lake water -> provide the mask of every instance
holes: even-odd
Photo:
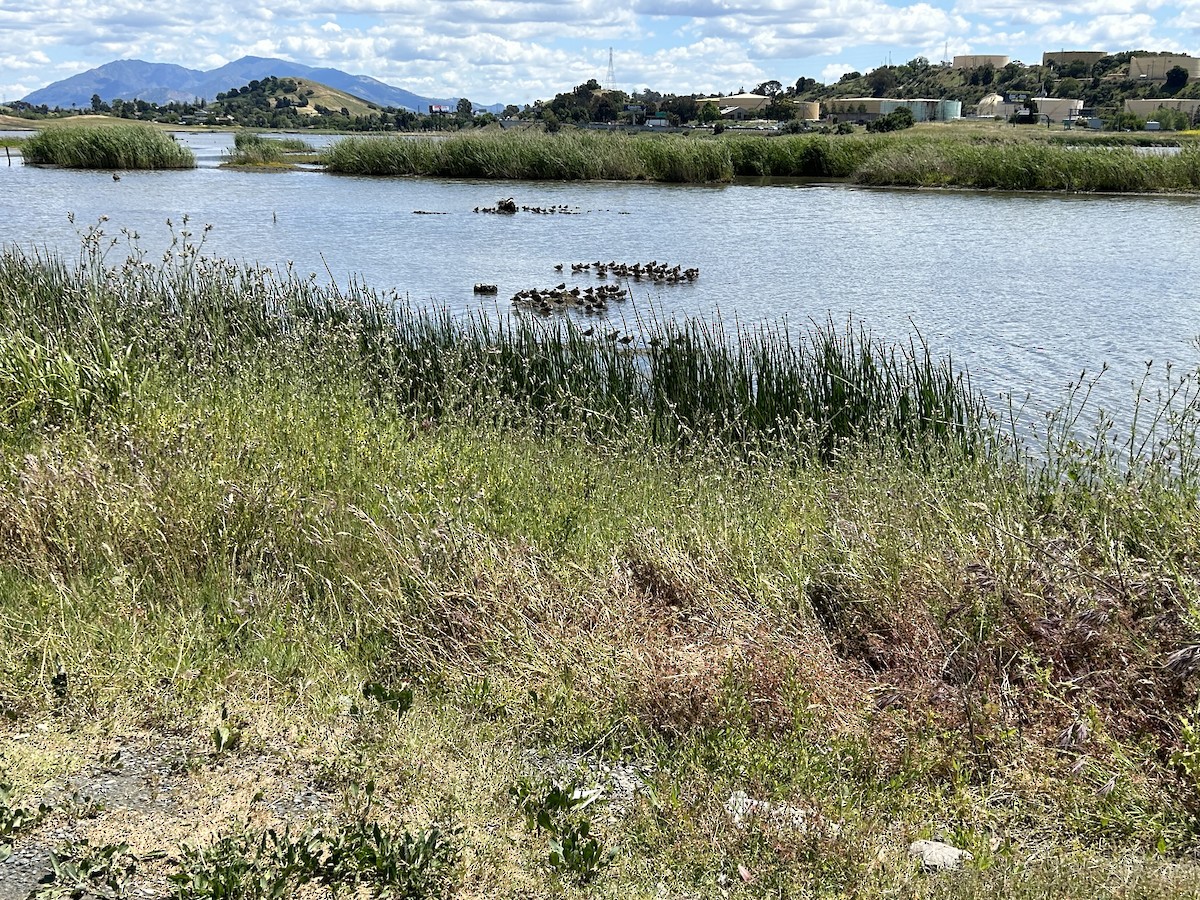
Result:
[[[55,247],[72,254],[79,240],[68,213],[82,226],[108,215],[105,230],[135,229],[149,249],[166,246],[166,219],[213,225],[204,249],[213,254],[333,276],[339,283],[358,275],[368,284],[456,310],[507,310],[515,290],[567,282],[597,284],[592,276],[570,276],[570,262],[655,260],[702,270],[694,285],[632,286],[636,306],[678,316],[720,314],[726,322],[845,322],[850,316],[886,339],[905,339],[918,329],[938,353],[950,352],[988,395],[1032,393],[1041,404],[1060,401],[1070,380],[1110,364],[1099,394],[1108,407],[1129,408],[1130,384],[1150,359],[1193,369],[1200,360],[1194,341],[1200,330],[1200,198],[1090,197],[860,189],[843,185],[757,185],[693,186],[358,178],[311,172],[256,173],[217,169],[230,135],[179,134],[196,152],[201,166],[192,171],[107,173],[0,165],[0,244]],[[503,216],[472,212],[509,195],[524,206],[567,206],[577,214]],[[498,301],[473,295],[476,281],[498,284]],[[333,138],[303,136],[317,145]]]

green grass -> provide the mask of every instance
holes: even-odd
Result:
[[[46,128],[26,141],[23,147],[25,163],[54,165],[71,168],[116,169],[168,169],[191,168],[195,166],[194,154],[173,140],[169,134],[149,126],[135,125]]]
[[[729,336],[717,324],[647,325],[664,341],[637,351],[587,340],[565,325],[488,324],[392,308],[393,297],[204,258],[186,237],[169,262],[105,263],[94,231],[78,264],[9,249],[0,257],[0,698],[12,735],[0,738],[15,810],[98,734],[171,736],[194,760],[195,796],[221,793],[226,772],[274,770],[362,801],[371,782],[379,831],[216,828],[191,851],[138,832],[184,875],[190,897],[221,889],[263,892],[326,872],[326,840],[343,847],[363,883],[388,864],[462,896],[652,896],[663,883],[688,896],[1136,897],[1194,894],[1200,873],[1190,860],[1200,810],[1200,728],[1194,704],[1200,533],[1193,461],[1131,463],[1123,445],[1062,440],[1032,463],[1004,445],[989,418],[976,422],[976,400],[918,345],[892,350],[851,331],[827,329],[787,343],[776,330]],[[939,835],[976,855],[960,878],[918,873],[904,857],[909,841]],[[759,818],[739,827],[722,806],[734,791],[803,811],[810,828],[801,832]],[[609,790],[585,804],[572,790],[604,780],[600,766],[633,765],[645,787],[620,803]],[[428,868],[407,872],[435,822],[455,824]],[[963,426],[940,405],[953,400],[964,412]],[[267,812],[248,801],[236,821]],[[828,439],[837,418],[857,423]]]
[[[731,136],[719,139],[698,135],[635,136],[583,131],[546,134],[531,131],[458,134],[444,139],[377,137],[345,139],[330,147],[321,158],[329,172],[365,175],[416,175],[505,179],[632,180],[696,183],[728,181],[735,177],[794,177],[838,179],[873,185],[1088,192],[1193,192],[1200,189],[1200,154],[1187,142],[1178,156],[1141,156],[1131,146],[1144,142],[1140,136],[1109,136],[1109,140],[1064,135],[1014,135],[1004,132],[922,130],[886,135]]]

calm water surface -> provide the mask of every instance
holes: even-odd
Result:
[[[988,395],[1032,393],[1040,402],[1057,403],[1070,379],[1110,364],[1100,394],[1109,407],[1129,407],[1130,385],[1149,359],[1192,368],[1200,359],[1193,341],[1200,332],[1200,198],[1086,197],[870,190],[843,186],[689,186],[353,178],[312,172],[244,173],[216,169],[231,141],[230,135],[179,134],[195,151],[201,166],[193,171],[109,174],[0,165],[0,243],[74,250],[79,239],[67,213],[81,226],[108,215],[105,230],[135,229],[149,249],[166,246],[166,219],[213,225],[204,247],[208,253],[328,275],[343,283],[354,275],[374,286],[457,311],[507,309],[507,297],[520,288],[595,280],[555,273],[555,263],[658,260],[702,269],[698,283],[658,288],[634,284],[635,302],[642,311],[656,305],[665,315],[721,315],[727,323],[788,321],[793,327],[852,317],[886,339],[905,339],[918,329],[939,353],[951,353]],[[508,195],[528,206],[568,205],[577,215],[487,215],[471,211]],[[498,283],[500,301],[476,298],[471,287],[479,281]],[[317,145],[332,138],[304,136]]]

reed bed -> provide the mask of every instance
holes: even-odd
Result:
[[[195,159],[191,151],[180,145],[167,133],[146,125],[120,125],[44,129],[26,141],[22,149],[26,163],[54,165],[70,168],[107,169],[178,169],[195,167]]]
[[[695,141],[677,136],[636,136],[579,131],[548,134],[524,130],[520,132],[491,132],[459,134],[444,138],[354,137],[337,142],[324,153],[323,161],[328,171],[344,174],[373,175],[413,175],[545,180],[641,180],[702,183],[728,181],[733,175],[728,153],[722,143]]]
[[[1193,192],[1200,189],[1200,149],[1186,146],[1175,156],[1145,156],[1123,147],[1062,146],[1030,141],[991,143],[901,138],[872,155],[854,174],[854,180],[863,184],[925,187],[944,186],[1023,191],[1117,192]]]
[[[1139,156],[1126,142],[1113,146],[1088,143],[1066,144],[1024,134],[969,134],[946,137],[935,134],[730,136],[718,139],[698,136],[616,134],[575,130],[553,134],[523,131],[461,134],[446,138],[354,137],[338,142],[321,157],[328,171],[349,174],[569,180],[644,180],[687,183],[721,183],[736,177],[790,177],[838,179],[879,186],[954,186],[985,189],[1099,192],[1193,192],[1200,189],[1200,147],[1188,143],[1176,157]]]
[[[120,405],[137,382],[158,365],[180,366],[188,375],[265,356],[284,369],[318,360],[325,371],[352,372],[375,403],[394,405],[416,419],[582,427],[595,440],[642,433],[656,444],[678,447],[712,442],[752,451],[778,446],[827,458],[857,443],[886,441],[912,450],[927,442],[975,447],[984,410],[965,377],[947,361],[934,360],[922,344],[887,348],[863,330],[825,325],[798,336],[778,327],[741,328],[732,334],[721,322],[641,320],[635,345],[586,335],[570,321],[453,317],[444,310],[416,309],[353,281],[346,289],[281,272],[206,258],[189,248],[170,266],[151,266],[138,257],[113,267],[94,249],[74,265],[38,253],[9,249],[0,258],[0,325],[11,338],[0,380],[0,409],[10,423],[90,415],[97,407]]]

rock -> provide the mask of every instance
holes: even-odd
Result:
[[[968,851],[962,850],[944,842],[928,840],[913,841],[909,848],[909,855],[919,858],[924,869],[928,871],[954,870],[960,868],[964,862],[973,859],[973,855]]]

